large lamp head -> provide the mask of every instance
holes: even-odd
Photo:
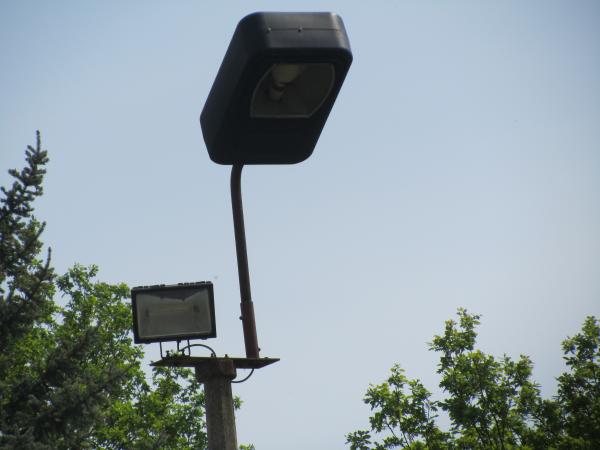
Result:
[[[135,287],[131,290],[134,328],[134,342],[139,343],[144,343],[216,337],[213,285],[209,282],[199,282],[197,283],[182,283],[175,285],[164,285]]]
[[[341,17],[331,13],[255,13],[245,17],[239,22],[201,114],[200,120],[205,142],[211,159],[219,164],[289,164],[301,162],[311,155],[340,89],[352,61],[352,53]]]

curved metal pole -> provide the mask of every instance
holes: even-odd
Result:
[[[246,358],[259,358],[259,350],[257,338],[255,319],[253,304],[251,297],[250,281],[247,252],[245,233],[241,187],[241,176],[243,165],[233,165],[231,175],[231,194],[237,258],[241,301],[240,305],[246,354]]]

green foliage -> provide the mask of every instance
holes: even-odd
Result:
[[[96,432],[94,438],[94,448],[115,448],[138,449],[158,448],[163,449],[203,449],[207,446],[206,434],[198,430],[205,430],[204,413],[204,394],[190,369],[169,369],[159,368],[154,371],[152,387],[143,379],[137,380],[128,396],[113,403],[104,423]]]
[[[0,371],[4,371],[13,362],[6,357],[6,353],[17,350],[15,346],[24,340],[39,338],[43,336],[32,336],[31,329],[34,323],[51,323],[54,309],[51,299],[54,293],[53,272],[50,266],[50,249],[43,263],[38,259],[43,245],[39,239],[45,225],[34,218],[31,203],[43,193],[42,182],[45,171],[43,167],[48,160],[46,151],[41,150],[40,136],[38,132],[36,148],[28,146],[26,152],[27,167],[20,171],[13,169],[8,172],[16,179],[10,189],[2,188],[3,197],[0,202]]]
[[[561,447],[576,449],[596,449],[600,447],[600,324],[598,320],[591,316],[586,318],[580,333],[564,341],[562,347],[565,354],[566,363],[570,370],[558,377],[559,386],[557,400],[561,406],[562,422],[565,432],[561,437]]]
[[[0,447],[32,450],[53,449],[205,449],[204,394],[192,371],[185,369],[155,369],[151,380],[147,380],[141,366],[143,354],[140,347],[134,346],[130,337],[131,311],[127,301],[130,292],[125,284],[113,285],[96,281],[98,268],[76,265],[58,278],[50,265],[50,249],[41,260],[43,244],[40,239],[44,226],[33,215],[32,202],[43,193],[42,183],[48,156],[42,149],[38,132],[36,146],[26,148],[27,166],[21,171],[9,170],[15,181],[9,189],[2,188],[0,222]],[[53,299],[59,295],[63,298],[59,304]]]
[[[516,362],[505,356],[500,361],[480,350],[474,350],[476,335],[475,328],[479,323],[479,316],[467,314],[466,310],[458,310],[459,322],[447,321],[444,336],[435,336],[430,346],[431,349],[442,354],[437,372],[441,375],[440,387],[450,395],[447,399],[439,403],[441,408],[449,414],[452,425],[452,431],[458,436],[457,443],[462,446],[477,446],[481,448],[502,448],[520,446],[526,443],[526,437],[529,433],[528,424],[533,415],[539,396],[538,386],[530,380],[532,369],[532,362],[523,355]]]
[[[369,386],[363,401],[371,407],[370,430],[360,430],[346,435],[347,442],[352,450],[401,448],[410,449],[589,449],[600,448],[600,352],[600,325],[594,317],[587,317],[581,333],[564,341],[563,350],[569,371],[558,377],[558,394],[554,400],[541,400],[539,386],[531,380],[532,361],[523,355],[516,362],[507,356],[497,359],[475,348],[480,317],[459,308],[457,321],[447,320],[443,335],[435,336],[429,345],[430,349],[441,354],[437,372],[441,377],[439,385],[446,394],[444,400],[432,400],[430,394],[419,381],[407,378],[399,365],[393,365],[389,379],[382,384]],[[446,433],[437,427],[438,410],[446,412],[450,420],[450,429]],[[375,442],[372,433],[384,435],[381,442]]]
[[[370,419],[371,430],[378,433],[385,432],[391,433],[376,448],[392,448],[396,447],[409,448],[418,448],[420,436],[430,448],[436,448],[448,438],[436,427],[435,422],[437,407],[430,399],[431,395],[418,380],[410,380],[404,374],[404,370],[396,364],[391,370],[392,374],[387,381],[379,385],[370,385],[364,400],[372,409],[376,411]],[[360,430],[351,435],[352,449],[368,449],[371,443],[368,431]]]

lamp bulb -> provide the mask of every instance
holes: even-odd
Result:
[[[293,82],[304,70],[306,66],[302,64],[275,64],[271,72],[272,82],[269,88],[269,98],[274,101],[280,101],[284,93],[286,86]]]

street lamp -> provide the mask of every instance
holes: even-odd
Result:
[[[210,158],[218,164],[291,164],[301,162],[311,155],[330,112],[352,61],[352,55],[343,22],[338,15],[330,13],[282,13],[262,12],[248,15],[239,22],[201,114],[200,120],[203,134]]]
[[[231,190],[241,301],[241,314],[247,358],[260,358],[250,285],[241,193],[241,175],[243,164],[292,164],[301,162],[311,155],[353,60],[349,42],[341,17],[331,13],[284,13],[262,12],[248,15],[239,22],[200,116],[202,131],[210,158],[216,163],[232,165]]]
[[[178,355],[168,355],[152,366],[194,367],[198,381],[204,384],[209,449],[237,450],[237,445],[231,384],[237,375],[236,369],[258,369],[276,362],[278,358],[260,358],[250,284],[241,192],[241,172],[245,164],[296,164],[308,158],[312,153],[339,92],[352,61],[352,54],[341,17],[331,13],[262,13],[249,14],[239,22],[200,116],[202,132],[210,158],[218,164],[232,165],[231,180],[231,194],[241,301],[240,307],[246,354],[246,358],[217,357],[215,353],[210,357],[194,357],[182,354],[179,348],[179,339],[215,337],[213,293],[211,283],[177,286],[155,286],[132,289],[135,341],[140,343],[173,340],[178,341]]]

